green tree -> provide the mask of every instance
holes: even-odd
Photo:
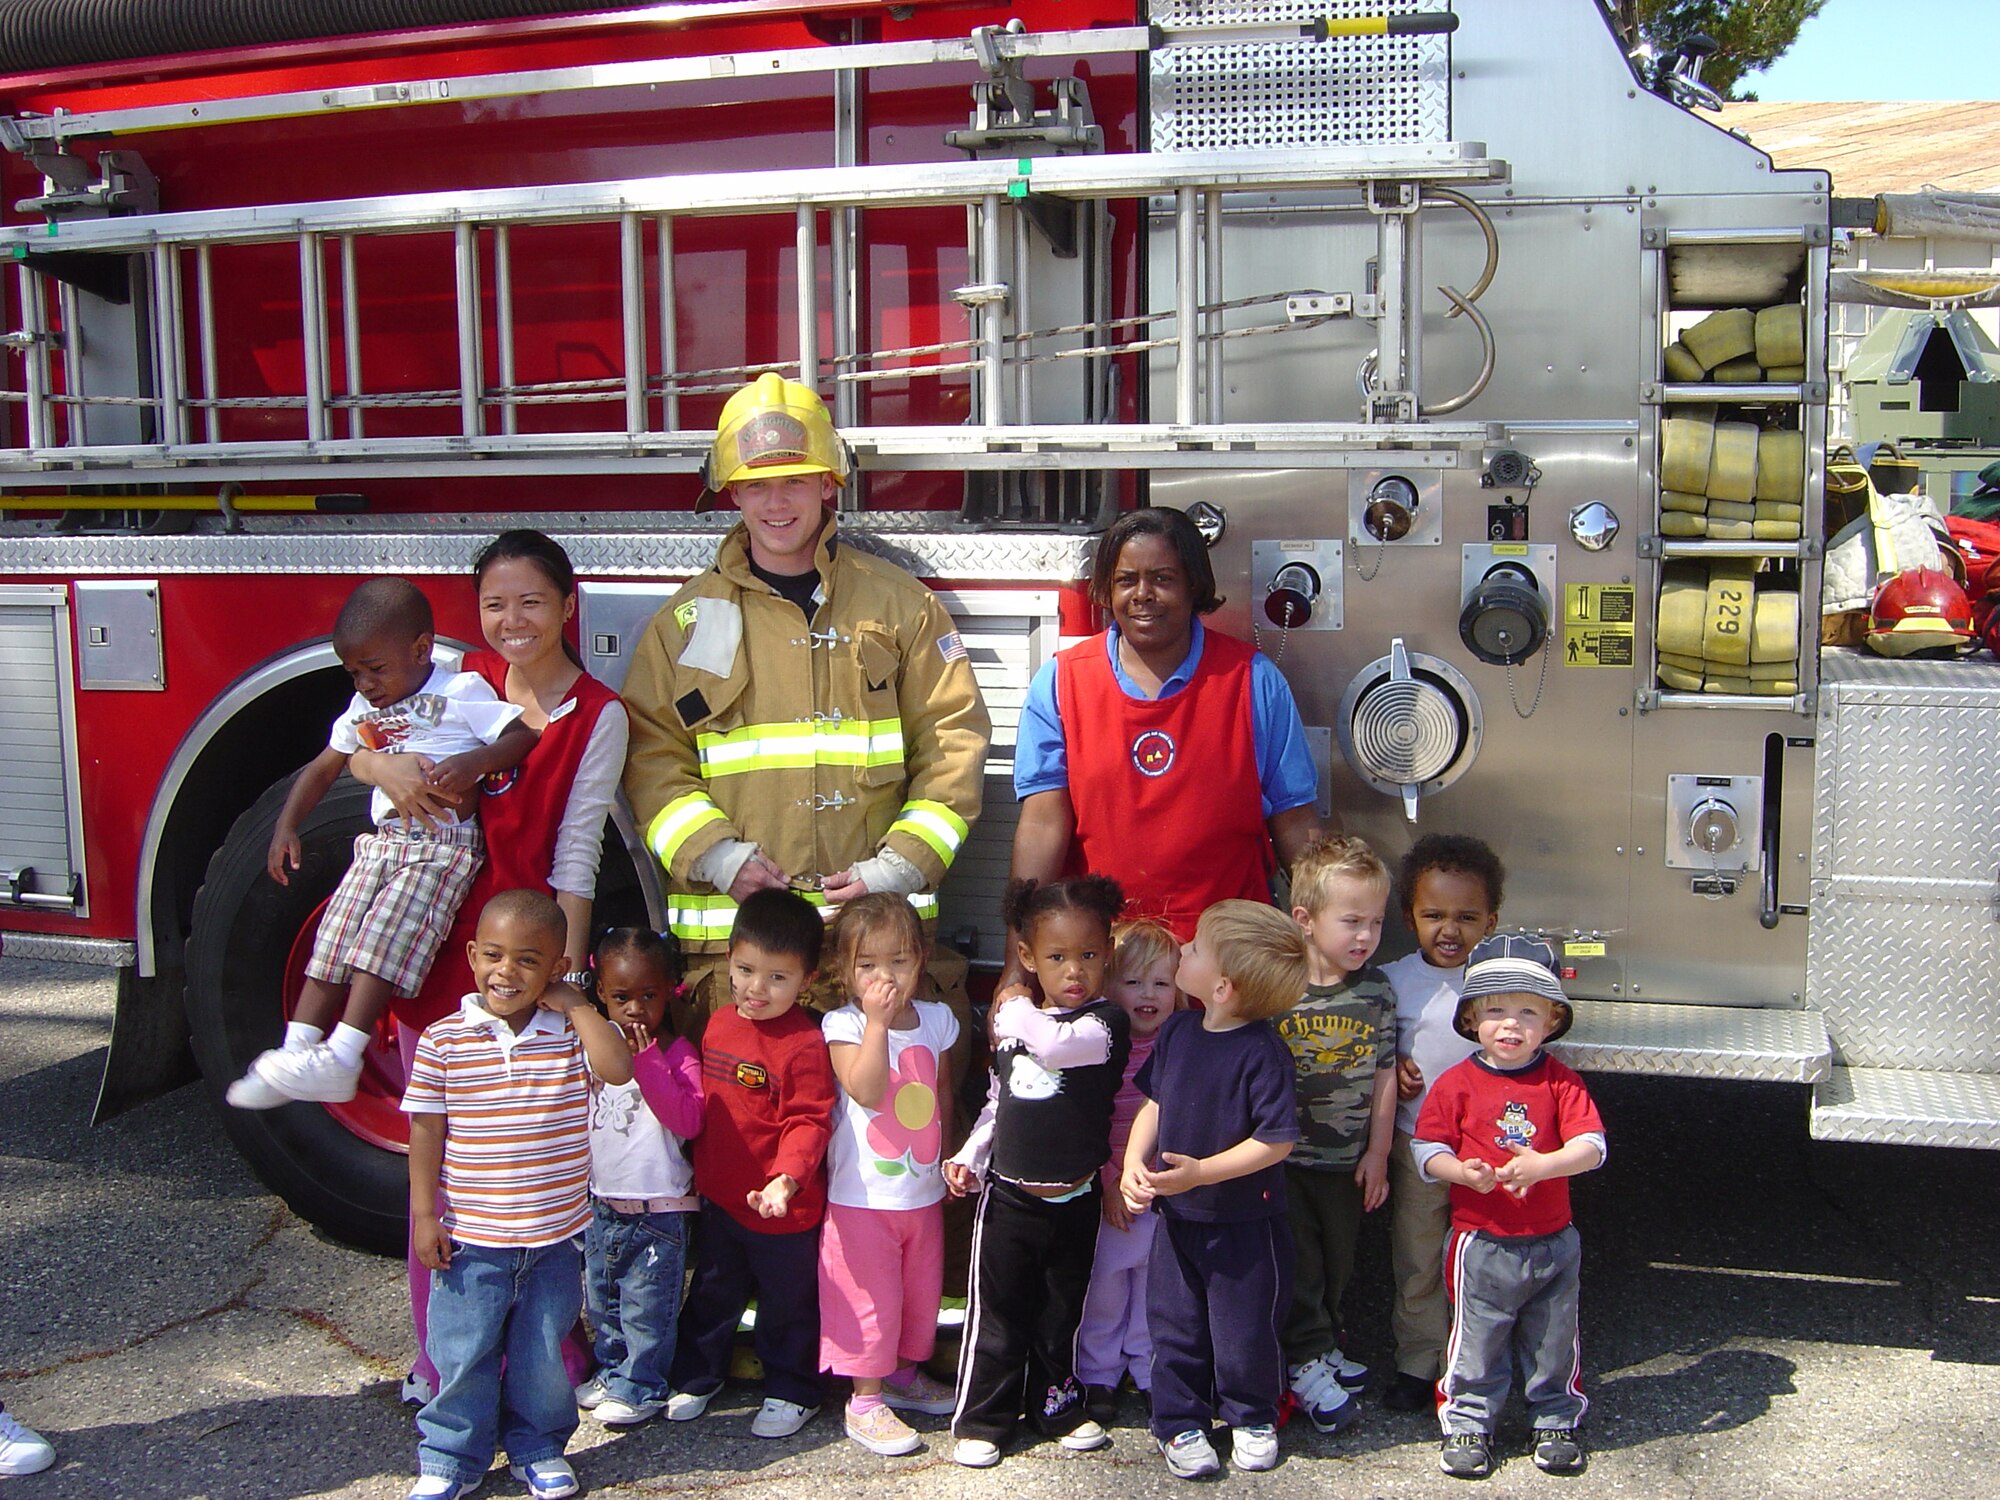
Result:
[[[1735,87],[1742,75],[1764,69],[1791,46],[1803,24],[1821,11],[1826,0],[1615,0],[1617,23],[1628,46],[1644,40],[1661,53],[1671,52],[1681,38],[1692,32],[1705,33],[1718,43],[1718,51],[1704,65],[1701,79],[1727,98],[1741,97]]]

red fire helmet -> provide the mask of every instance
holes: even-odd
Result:
[[[1883,656],[1902,657],[1928,652],[1960,653],[1974,641],[1973,608],[1963,588],[1947,571],[1925,568],[1896,573],[1878,585],[1871,599],[1867,645]]]

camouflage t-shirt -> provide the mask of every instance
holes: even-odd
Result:
[[[1309,986],[1303,1000],[1273,1022],[1293,1056],[1301,1139],[1286,1164],[1324,1170],[1354,1167],[1367,1144],[1371,1093],[1377,1069],[1396,1067],[1396,1008],[1393,990],[1386,976],[1374,966],[1366,966],[1336,984]]]

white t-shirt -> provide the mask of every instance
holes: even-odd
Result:
[[[957,1038],[960,1026],[948,1006],[935,1001],[915,1001],[918,1025],[908,1030],[889,1029],[889,1078],[881,1111],[866,1110],[840,1088],[828,1153],[828,1201],[846,1206],[901,1210],[920,1208],[939,1202],[946,1193],[941,1171],[943,1120],[938,1086],[939,1060]],[[827,1044],[860,1044],[867,1022],[859,1006],[852,1002],[826,1016],[821,1027]]]
[[[390,754],[421,754],[435,761],[492,743],[523,712],[518,706],[499,699],[488,682],[478,674],[457,672],[436,664],[422,689],[409,697],[378,709],[357,694],[333,725],[328,746],[347,756],[362,748]],[[394,804],[382,789],[376,788],[371,799],[371,817],[378,826],[396,819]]]
[[[692,1168],[684,1141],[660,1122],[643,1100],[638,1083],[606,1084],[592,1077],[589,1130],[591,1191],[600,1198],[637,1199],[688,1197],[694,1193]]]
[[[1445,970],[1428,964],[1421,952],[1414,952],[1383,967],[1396,996],[1398,1057],[1414,1059],[1424,1076],[1424,1090],[1417,1097],[1399,1101],[1395,1129],[1406,1134],[1413,1133],[1419,1110],[1430,1089],[1445,1070],[1479,1050],[1477,1044],[1461,1037],[1453,1027],[1465,977],[1464,966]]]

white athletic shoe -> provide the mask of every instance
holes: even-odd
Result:
[[[13,1477],[25,1476],[43,1471],[54,1463],[55,1455],[52,1445],[38,1433],[22,1424],[4,1409],[0,1409],[0,1476]]]
[[[1231,1463],[1238,1471],[1259,1472],[1273,1469],[1278,1462],[1279,1444],[1275,1427],[1270,1425],[1237,1427],[1232,1429]]]
[[[279,1056],[282,1049],[271,1049],[259,1055],[251,1064],[242,1077],[228,1085],[225,1094],[226,1101],[233,1107],[250,1110],[266,1110],[278,1107],[291,1101],[290,1096],[277,1089],[263,1079],[258,1070],[265,1059]]]
[[[761,1438],[776,1439],[788,1437],[797,1433],[818,1414],[818,1406],[809,1407],[772,1397],[765,1399],[751,1426],[752,1434]]]
[[[344,1064],[327,1043],[320,1043],[303,1052],[266,1052],[252,1066],[261,1080],[288,1099],[313,1102],[345,1102],[355,1097],[361,1064]]]

